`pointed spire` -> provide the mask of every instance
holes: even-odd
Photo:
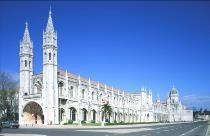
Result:
[[[161,103],[160,102],[160,98],[158,93],[157,98],[157,102]]]
[[[51,16],[51,4],[50,7],[49,13]]]
[[[23,39],[23,43],[30,43],[31,42],[30,37],[29,31],[28,28],[28,23],[26,21],[25,25],[25,29]]]
[[[51,14],[52,16],[51,8],[52,7],[50,7],[48,20],[46,30],[46,32],[54,32],[54,28],[52,19]]]

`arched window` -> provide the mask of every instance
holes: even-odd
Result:
[[[27,67],[27,60],[25,60],[25,67]]]
[[[49,60],[51,60],[51,53],[49,53]]]
[[[82,89],[82,99],[85,99],[85,89]]]

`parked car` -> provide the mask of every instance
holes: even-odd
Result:
[[[0,132],[1,134],[2,127],[2,123],[0,121]]]
[[[2,125],[3,128],[19,128],[19,123],[16,121],[5,121],[7,122],[3,122]]]

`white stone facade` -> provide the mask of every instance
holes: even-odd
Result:
[[[89,122],[93,121],[98,122],[102,122],[102,117],[101,108],[104,102],[108,102],[111,106],[113,110],[112,115],[108,120],[111,122],[144,122],[161,121],[155,118],[157,111],[152,100],[152,93],[143,88],[139,93],[131,94],[121,90],[108,86],[105,84],[81,77],[60,69],[58,69],[57,62],[57,33],[54,28],[50,10],[46,29],[43,33],[43,72],[37,75],[33,74],[33,43],[30,38],[27,22],[24,34],[23,39],[20,43],[20,80],[19,103],[19,124],[61,124],[66,122],[69,120],[79,124],[83,121]],[[158,113],[163,113],[164,117],[168,120],[173,121],[171,117],[171,112],[167,112],[173,110],[172,105],[163,106],[159,103],[160,107]],[[172,115],[181,115],[180,113]],[[162,117],[162,114],[157,115]],[[180,119],[179,116],[176,118]]]
[[[167,122],[165,121],[171,122],[188,121],[193,121],[193,111],[191,110],[187,110],[184,105],[182,105],[180,100],[179,99],[179,94],[177,89],[173,87],[169,93],[168,97],[166,101],[167,102],[161,103],[160,99],[156,100],[158,101],[154,103],[154,121],[163,122]]]

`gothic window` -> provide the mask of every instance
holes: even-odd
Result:
[[[58,87],[60,95],[63,95],[64,91],[63,93],[64,89],[64,84],[61,82],[59,82]]]
[[[98,93],[97,92],[97,102],[99,99]]]
[[[29,61],[29,69],[31,66],[31,61]]]
[[[74,89],[72,85],[70,88],[70,97],[73,97],[74,93],[73,90],[74,92],[73,88]]]
[[[34,87],[34,93],[36,93],[40,94],[42,89],[42,86],[40,82],[38,80]]]
[[[51,53],[49,53],[49,60],[51,60]]]
[[[82,99],[86,98],[85,97],[85,89],[82,89]]]
[[[102,101],[103,97],[102,99],[102,94],[100,94],[99,98],[100,102],[104,102]]]
[[[25,67],[27,67],[27,60],[25,60]]]
[[[94,100],[94,92],[92,92],[92,100]]]

